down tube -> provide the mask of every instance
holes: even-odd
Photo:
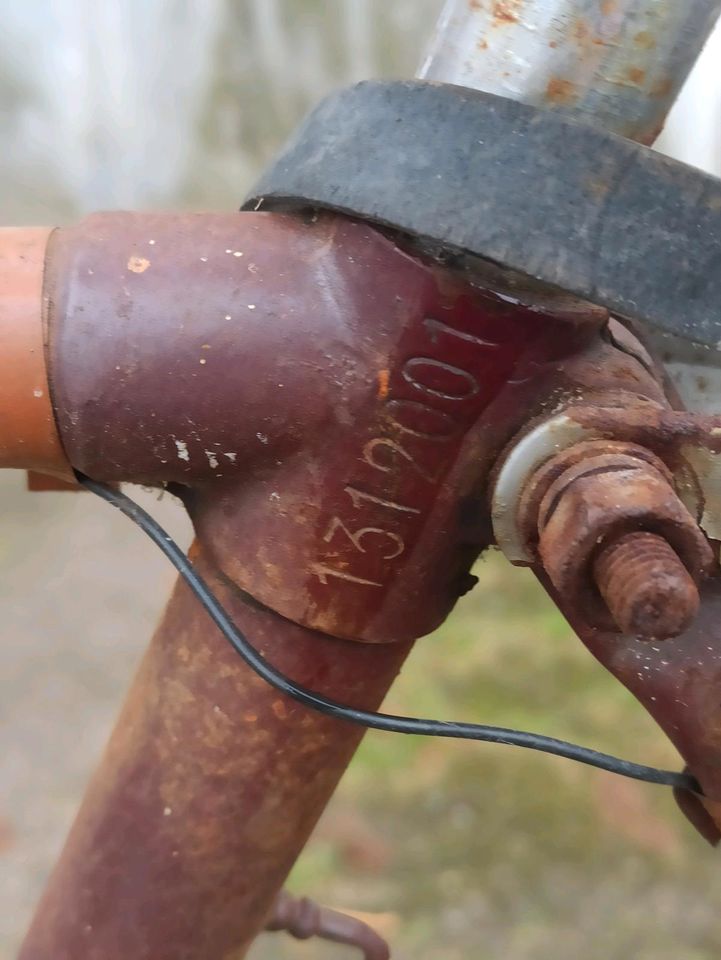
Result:
[[[241,662],[183,584],[179,583],[138,673],[98,771],[94,777],[19,956],[21,960],[213,960],[231,956],[239,960],[263,926],[277,894],[364,734],[358,727],[313,713],[269,687]],[[356,706],[376,709],[398,672],[411,644],[372,646],[331,639],[298,626],[252,604],[201,556],[196,546],[196,563],[236,620],[271,661],[300,682]]]

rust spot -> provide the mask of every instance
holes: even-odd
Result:
[[[574,35],[577,40],[581,42],[585,41],[589,38],[591,31],[587,22],[582,18],[578,18],[574,24]]]
[[[657,45],[654,35],[648,31],[642,31],[634,36],[634,41],[639,48],[647,50],[654,49]]]
[[[558,47],[558,42],[554,40],[549,42],[549,47],[555,49]]]
[[[600,7],[601,13],[604,16],[609,16],[613,14],[616,10],[617,6],[616,0],[602,0]]]
[[[577,96],[577,92],[573,83],[567,80],[557,77],[552,77],[547,86],[546,93],[547,99],[552,103],[562,105],[575,103]]]
[[[655,84],[651,91],[651,95],[660,99],[670,96],[674,88],[674,82],[671,77],[667,77]]]
[[[135,256],[131,256],[128,260],[126,268],[132,272],[140,274],[146,271],[151,265],[149,260],[145,258]]]
[[[280,720],[285,720],[288,715],[288,710],[285,703],[281,700],[275,700],[272,704],[272,711],[275,716]]]
[[[661,640],[679,636],[689,628],[699,613],[700,599],[696,584],[672,546],[663,538],[652,533],[635,531],[609,543],[602,548],[594,563],[594,576],[599,590],[623,633],[647,640]]]
[[[250,723],[254,723],[258,721],[258,717],[257,713],[248,711],[243,714],[243,718],[245,722]]]
[[[488,49],[488,44],[487,40],[483,39],[477,43],[477,48],[480,50],[484,50]]]
[[[630,67],[627,71],[627,77],[632,83],[639,86],[643,85],[646,79],[646,71],[637,67]]]
[[[575,20],[573,27],[573,37],[587,52],[591,46],[605,46],[607,42],[602,36],[597,36],[590,22],[586,19],[580,17]]]
[[[387,369],[383,369],[378,372],[378,389],[377,396],[379,400],[384,400],[388,397],[389,389],[390,371]]]
[[[602,202],[607,197],[610,187],[610,183],[606,180],[599,178],[590,178],[585,181],[586,190],[599,202]]]
[[[469,0],[469,6],[471,10],[483,10],[483,5],[481,0]]]
[[[496,25],[500,25],[504,23],[511,23],[518,22],[524,0],[495,0],[492,7],[492,14]]]
[[[640,133],[637,131],[630,131],[624,135],[631,139],[636,139],[638,143],[645,146],[649,146],[653,145],[665,128],[665,120],[663,120],[644,132]]]

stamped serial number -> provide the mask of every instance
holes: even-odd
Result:
[[[427,354],[407,358],[400,367],[398,380],[409,394],[401,397],[388,390],[383,402],[383,432],[365,442],[359,452],[359,460],[384,481],[376,491],[363,488],[369,484],[350,483],[342,490],[353,516],[332,516],[322,536],[323,543],[350,558],[341,563],[334,557],[312,564],[311,572],[323,586],[339,581],[371,588],[382,588],[393,573],[395,565],[407,551],[410,538],[422,519],[428,490],[439,484],[451,454],[439,455],[439,451],[457,439],[461,431],[464,409],[481,393],[481,385],[472,371],[442,359],[444,345],[455,341],[471,348],[474,362],[478,362],[479,354],[496,350],[499,344],[455,328],[430,316],[422,322],[428,345]],[[417,481],[410,489],[427,486],[414,503],[411,498],[395,499],[388,491],[404,484],[392,482],[409,475]],[[381,576],[364,576],[362,570],[370,562],[385,573]]]

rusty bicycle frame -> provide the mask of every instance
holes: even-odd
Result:
[[[73,484],[76,471],[105,482],[133,481],[167,488],[181,497],[195,525],[194,563],[268,661],[311,689],[367,710],[378,707],[416,639],[436,627],[473,582],[468,567],[494,537],[517,563],[494,492],[522,469],[507,453],[530,421],[542,425],[563,399],[583,395],[585,405],[563,421],[570,449],[529,480],[522,508],[541,552],[530,562],[590,648],[640,699],[676,743],[710,799],[721,794],[705,685],[693,687],[683,649],[670,657],[694,707],[679,727],[667,674],[641,685],[618,632],[684,634],[695,653],[721,635],[715,622],[721,591],[708,543],[670,485],[680,429],[663,375],[637,338],[597,307],[531,285],[508,296],[499,277],[482,284],[361,223],[333,215],[254,214],[99,214],[69,228],[0,231],[0,466],[33,470]],[[211,960],[242,956],[263,927],[361,944],[370,958],[388,954],[365,928],[278,894],[359,743],[362,730],[307,709],[272,690],[241,663],[180,582],[157,629],[22,947],[20,960]],[[448,2],[421,76],[483,89],[552,109],[572,109],[592,123],[649,144],[656,136],[719,12],[718,2],[540,0],[470,3]],[[628,511],[654,492],[655,534],[615,539],[594,561],[594,578],[606,607],[578,603],[575,573],[588,548],[577,502],[567,495],[570,470],[584,504],[597,497],[604,519],[620,494],[592,479],[609,466],[629,486]],[[721,819],[712,800],[683,799],[692,818],[713,839]],[[609,406],[626,413],[603,424],[609,440],[581,449],[575,443]],[[674,595],[673,620],[657,607],[659,588]],[[640,572],[629,600],[628,565]]]

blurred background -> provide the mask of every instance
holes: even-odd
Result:
[[[370,734],[291,879],[291,888],[339,908],[365,912],[394,942],[396,960],[602,960],[712,960],[721,951],[721,874],[717,854],[704,846],[678,814],[670,793],[546,757],[495,747]],[[26,0],[0,0],[0,224],[63,223],[95,208],[236,208],[255,175],[307,109],[330,88],[369,76],[412,76],[442,3],[438,0]],[[11,960],[104,743],[124,692],[174,579],[165,562],[125,520],[86,495],[25,494],[22,476],[0,475],[0,958]],[[530,577],[492,556],[479,563],[480,584],[441,631],[421,643],[386,705],[392,711],[517,726],[575,740],[643,762],[675,767],[679,760],[635,702],[592,661]],[[663,134],[662,149],[715,173],[721,166],[721,36],[715,36]],[[297,944],[278,936],[260,938],[252,960],[350,960],[353,952],[318,944]],[[191,538],[187,522],[173,502],[142,491],[140,496],[184,544]]]

